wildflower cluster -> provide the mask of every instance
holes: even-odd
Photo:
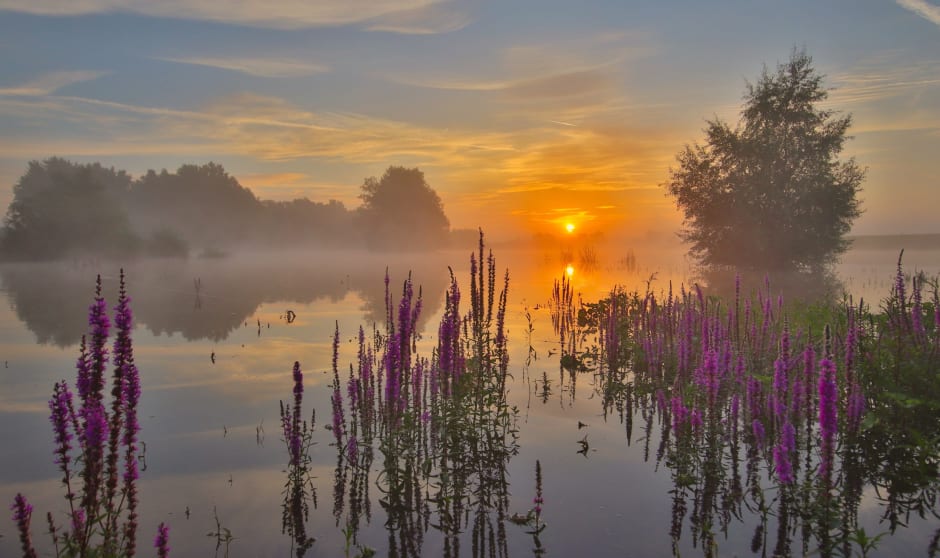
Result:
[[[73,394],[64,380],[55,384],[49,406],[55,444],[55,461],[62,475],[68,509],[69,527],[58,526],[51,513],[47,515],[48,526],[57,555],[76,556],[134,556],[136,552],[136,536],[139,504],[136,482],[139,478],[137,436],[139,429],[137,411],[141,390],[138,370],[135,364],[131,339],[132,314],[122,269],[120,280],[120,292],[114,320],[117,331],[110,353],[107,344],[111,326],[107,313],[107,305],[101,293],[101,277],[97,279],[96,298],[89,310],[90,341],[83,336],[77,366],[77,405]],[[19,493],[13,507],[24,556],[35,556],[30,532],[31,507]],[[106,371],[110,362],[112,368],[109,410],[106,396]],[[161,533],[165,544],[168,528],[161,524]],[[168,555],[165,547],[160,556]]]

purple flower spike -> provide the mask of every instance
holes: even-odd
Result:
[[[71,423],[72,393],[68,390],[67,383],[63,381],[55,384],[52,398],[49,402],[50,418],[54,430],[56,461],[68,479],[69,473],[68,467],[70,460],[69,452],[71,448],[71,441],[73,437],[69,429]]]
[[[170,548],[168,544],[168,537],[169,527],[162,522],[158,527],[158,532],[154,542],[154,546],[157,550],[159,558],[167,558],[169,555]]]
[[[758,448],[763,448],[766,436],[764,427],[762,422],[758,419],[754,419],[752,423],[752,429],[755,440]]]
[[[829,359],[825,358],[820,363],[820,375],[818,384],[819,400],[819,420],[821,440],[821,456],[819,472],[828,487],[831,476],[837,430],[837,393],[835,364]]]
[[[788,453],[782,444],[774,447],[773,454],[778,481],[782,484],[790,484],[794,482],[792,467]]]
[[[37,554],[32,544],[30,530],[31,516],[33,508],[27,501],[25,497],[18,493],[11,508],[13,512],[13,520],[16,524],[20,536],[21,546],[24,558],[36,558]]]

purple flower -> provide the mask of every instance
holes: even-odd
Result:
[[[740,398],[738,393],[734,393],[731,400],[730,415],[730,419],[732,426],[736,432],[737,430],[739,414]]]
[[[702,427],[703,423],[702,415],[700,410],[697,406],[692,409],[691,413],[690,422],[693,428],[696,433],[700,432]]]
[[[781,431],[781,447],[787,451],[785,452],[791,453],[795,451],[796,447],[796,433],[794,425],[791,422],[787,421],[784,425]]]
[[[78,392],[79,397],[83,402],[87,399],[90,387],[90,364],[87,351],[85,335],[82,335],[80,345],[80,354],[76,363],[77,373],[76,387]]]
[[[820,363],[820,375],[818,384],[819,400],[819,419],[821,442],[821,456],[819,472],[828,486],[831,476],[835,445],[835,439],[837,431],[837,393],[835,364],[828,358],[824,358]]]
[[[338,358],[339,336],[338,323],[337,321],[333,342],[333,372],[334,376],[333,383],[333,393],[331,396],[333,433],[336,440],[337,447],[341,449],[345,423],[344,416],[338,371]]]
[[[762,387],[760,381],[756,378],[752,376],[748,377],[746,389],[746,404],[750,412],[752,420],[760,416],[760,406]]]
[[[774,366],[774,371],[772,401],[772,410],[774,414],[778,419],[782,419],[786,413],[787,409],[786,399],[788,390],[788,386],[787,369],[786,364],[782,357],[778,357],[775,361]]]
[[[661,413],[666,410],[667,406],[665,395],[662,389],[656,389],[656,398],[658,407]]]
[[[681,396],[676,395],[671,398],[672,422],[672,428],[678,438],[680,429],[688,419],[689,411],[683,403]]]
[[[72,394],[69,390],[66,383],[63,381],[55,383],[52,397],[49,402],[50,418],[54,430],[56,462],[60,467],[65,475],[65,483],[69,476],[69,465],[70,459],[69,452],[71,448],[71,441],[73,437],[69,429],[71,422]]]
[[[12,520],[16,523],[20,538],[21,546],[24,558],[36,558],[37,555],[31,540],[30,528],[31,516],[33,508],[22,494],[18,493],[11,508],[13,512]]]
[[[853,382],[850,388],[846,412],[849,425],[852,430],[857,430],[860,425],[861,419],[865,411],[866,404],[864,395],[861,388],[857,382]]]
[[[922,317],[923,310],[922,305],[922,296],[921,292],[922,286],[922,282],[916,273],[913,277],[913,300],[912,311],[912,326],[916,340],[919,341],[925,337],[925,330]]]
[[[99,274],[97,282],[95,301],[89,309],[89,324],[92,328],[91,341],[87,396],[100,401],[102,397],[102,391],[104,384],[104,373],[108,357],[108,350],[106,346],[110,325],[107,313],[107,305],[101,294],[101,280]]]
[[[81,509],[77,509],[73,512],[71,520],[72,528],[72,532],[77,534],[83,532],[85,528],[85,511]]]
[[[294,403],[289,430],[290,430],[287,440],[289,446],[290,460],[291,465],[297,466],[300,462],[301,456],[301,414],[303,394],[303,376],[299,362],[295,361],[292,371],[294,383],[293,391],[294,395]]]
[[[774,447],[773,454],[775,467],[778,480],[781,484],[790,484],[794,481],[792,467],[790,462],[789,453],[781,444]]]
[[[170,549],[168,545],[168,537],[169,527],[162,522],[158,527],[157,535],[154,541],[154,546],[157,550],[159,558],[168,558]]]
[[[96,450],[100,454],[109,432],[105,408],[100,404],[90,405],[83,410],[85,428],[83,436],[86,452]]]
[[[134,445],[137,440],[137,434],[140,428],[137,416],[137,407],[141,392],[139,372],[136,366],[132,364],[127,367],[125,374],[123,403],[125,418],[123,444],[128,447]]]
[[[355,436],[350,436],[347,443],[347,452],[348,458],[350,463],[356,463],[358,458],[358,445],[357,440]]]
[[[759,419],[754,419],[752,423],[752,431],[758,448],[763,448],[766,436],[764,427],[762,423]]]

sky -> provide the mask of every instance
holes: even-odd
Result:
[[[806,49],[831,90],[825,107],[853,115],[852,138],[843,153],[868,170],[861,197],[864,214],[854,223],[853,234],[940,232],[937,157],[940,152],[940,5],[923,0],[645,2],[545,0],[278,0],[233,2],[217,0],[0,0],[0,206],[5,207],[29,161],[58,156],[77,162],[98,162],[139,175],[150,169],[175,171],[181,164],[217,162],[261,199],[335,199],[356,208],[361,184],[393,164],[420,168],[441,198],[453,228],[482,228],[498,237],[560,231],[569,222],[582,232],[641,238],[675,235],[682,218],[663,186],[683,146],[702,141],[707,120],[717,118],[736,124],[747,85],[789,58],[794,49]]]

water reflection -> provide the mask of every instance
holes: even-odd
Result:
[[[382,282],[376,280],[389,265],[400,274],[411,271],[422,286],[427,307],[420,324],[422,328],[439,307],[447,282],[446,267],[450,258],[447,254],[400,256],[390,262],[372,254],[327,254],[311,255],[285,254],[280,256],[234,257],[220,260],[166,261],[139,261],[128,264],[128,275],[133,279],[134,307],[138,323],[157,335],[181,335],[184,339],[221,341],[250,320],[260,335],[270,324],[253,318],[260,304],[278,302],[286,305],[280,317],[288,323],[295,317],[289,303],[305,304],[321,299],[335,302],[354,292],[363,299],[363,318],[369,322],[385,317]],[[77,344],[84,331],[88,278],[98,272],[91,267],[71,264],[0,265],[0,279],[16,315],[34,333],[40,343],[65,347]],[[116,268],[102,270],[106,295],[116,288]]]
[[[140,264],[131,273],[135,309],[147,328],[175,334],[177,339],[140,344],[147,365],[148,514],[145,524],[171,519],[180,556],[209,556],[218,540],[206,539],[206,528],[237,535],[231,551],[244,555],[293,555],[315,536],[307,555],[343,555],[366,555],[374,547],[378,555],[525,555],[546,550],[558,555],[669,555],[671,542],[684,554],[746,555],[752,538],[759,552],[800,554],[809,531],[808,552],[829,544],[835,554],[849,540],[859,551],[863,525],[870,536],[934,512],[937,416],[931,402],[939,396],[913,383],[871,414],[854,446],[848,437],[838,438],[832,506],[843,515],[825,515],[816,502],[821,492],[813,474],[819,458],[818,426],[807,437],[805,417],[796,436],[799,458],[790,459],[796,482],[781,489],[774,450],[781,445],[780,424],[772,419],[773,367],[783,322],[768,321],[764,356],[745,363],[760,385],[757,405],[746,406],[747,385],[725,370],[723,344],[713,344],[723,376],[713,412],[705,386],[694,382],[701,361],[669,351],[690,331],[693,348],[731,328],[702,330],[703,318],[687,326],[675,300],[690,297],[689,308],[705,305],[709,321],[726,320],[729,305],[681,288],[682,264],[661,265],[640,250],[623,246],[604,253],[593,271],[581,267],[574,249],[576,272],[568,278],[560,251],[502,253],[513,276],[508,328],[513,334],[510,405],[532,403],[524,421],[500,423],[488,412],[473,424],[457,413],[421,421],[422,407],[406,406],[400,423],[386,421],[388,405],[356,408],[373,419],[351,428],[348,367],[340,365],[337,379],[346,410],[346,436],[334,448],[327,445],[337,430],[319,428],[312,463],[319,493],[333,489],[334,505],[309,506],[307,518],[295,490],[283,491],[290,480],[283,445],[260,444],[259,423],[276,431],[278,398],[285,399],[291,361],[300,360],[308,371],[308,404],[330,413],[328,338],[338,317],[345,351],[355,353],[357,343],[350,322],[378,321],[379,336],[366,324],[364,345],[374,347],[384,339],[387,308],[382,275],[388,262],[335,258],[321,268],[292,257],[235,265],[234,261]],[[48,447],[30,441],[48,439],[45,403],[52,380],[74,365],[72,353],[46,346],[12,361],[4,376],[4,397],[15,403],[25,398],[20,379],[41,384],[33,415],[5,414],[7,438],[19,441],[0,458],[6,491],[47,474],[37,464],[51,468]],[[85,327],[86,302],[70,309],[68,291],[86,301],[93,270],[34,266],[14,280],[0,270],[17,315],[31,327],[39,319],[47,343],[70,343],[60,326],[73,321],[79,334]],[[417,321],[427,330],[417,346],[429,360],[421,365],[422,391],[440,337],[437,323],[449,290],[446,267],[467,259],[461,254],[433,263],[391,261],[392,290],[397,295],[408,269],[415,269],[413,285],[425,285]],[[231,347],[218,346],[218,365],[209,363],[210,347],[180,341],[187,321],[206,310],[218,319]],[[628,285],[614,303],[597,306],[591,332],[579,327],[581,302],[619,282]],[[531,522],[532,469],[539,458],[545,471],[547,505],[540,522]],[[280,313],[286,327],[232,358],[234,346],[253,339],[260,318],[263,336]],[[761,276],[741,293],[753,292],[774,305],[783,286],[774,276],[769,296]],[[907,538],[922,555],[929,533],[881,540],[878,550],[895,550]],[[841,381],[844,368],[845,329],[840,325],[833,336]],[[552,288],[565,275],[570,302],[554,305]],[[734,322],[754,340],[762,337],[762,321]],[[759,408],[765,443],[756,443],[751,408]],[[16,319],[7,319],[8,338],[29,339]],[[891,348],[913,359],[930,357],[904,343]],[[549,319],[554,309],[567,325],[563,341]],[[227,298],[247,299],[226,322]],[[827,516],[832,524],[852,527],[826,535],[820,526]],[[876,284],[890,289],[890,268],[897,254],[885,254],[889,278]],[[464,412],[477,409],[474,397],[454,406]],[[580,439],[591,444],[585,458],[575,453]],[[866,401],[875,401],[877,383],[865,386]],[[473,307],[471,289],[463,289],[463,308]],[[0,555],[16,541],[8,535],[0,541]],[[737,421],[731,421],[735,389],[739,390]],[[841,406],[852,392],[840,382]],[[871,335],[858,350],[879,346]],[[21,308],[32,308],[35,318],[22,318]],[[223,286],[253,280],[262,286]],[[179,515],[192,505],[193,520]],[[280,532],[285,509],[290,525]],[[568,367],[556,360],[564,349]],[[189,329],[193,339],[211,338]],[[820,345],[821,327],[811,337]]]
[[[359,538],[360,527],[371,519],[373,497],[370,492],[373,484],[380,490],[375,497],[383,509],[387,534],[386,555],[392,557],[422,556],[426,533],[433,528],[443,536],[441,556],[458,557],[469,533],[471,556],[508,557],[507,532],[509,489],[507,466],[517,451],[517,411],[507,403],[508,358],[505,327],[508,273],[502,283],[497,282],[494,256],[484,256],[481,239],[479,258],[472,258],[468,312],[461,313],[461,291],[453,278],[447,293],[436,348],[429,359],[416,353],[414,323],[423,306],[407,280],[397,301],[386,291],[387,318],[385,328],[370,341],[360,329],[358,362],[350,366],[348,381],[341,382],[336,362],[337,332],[334,344],[333,423],[337,462],[334,478],[334,516],[347,538],[347,555],[354,544],[363,555],[372,549]],[[374,462],[379,460],[377,476],[370,479]]]
[[[794,311],[767,285],[752,298],[743,296],[738,282],[724,305],[698,288],[663,294],[613,291],[607,299],[583,306],[578,325],[599,341],[597,345],[575,355],[581,361],[592,363],[593,379],[605,416],[617,416],[624,422],[628,444],[634,441],[634,420],[642,421],[644,457],[667,469],[671,477],[672,523],[669,529],[674,555],[680,555],[680,540],[685,536],[708,557],[722,555],[720,548],[738,522],[752,527],[751,552],[767,555],[868,555],[880,542],[859,523],[859,510],[866,502],[880,505],[886,534],[906,527],[912,517],[940,517],[937,505],[939,448],[937,441],[939,384],[935,376],[940,338],[940,314],[926,300],[937,302],[937,291],[926,293],[924,280],[907,281],[899,265],[894,289],[876,314],[863,304],[823,308],[793,332],[786,316]],[[928,547],[933,556],[940,533],[937,529]],[[867,486],[875,493],[864,498]]]

